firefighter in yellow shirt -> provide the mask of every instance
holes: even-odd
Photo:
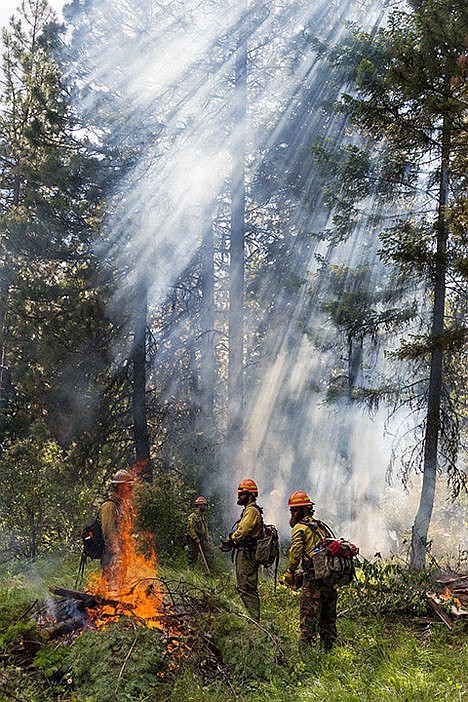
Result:
[[[260,620],[260,602],[258,592],[258,571],[259,565],[255,558],[255,549],[257,540],[261,533],[262,523],[262,509],[255,503],[258,495],[258,489],[256,483],[251,479],[245,479],[240,482],[237,493],[238,497],[237,503],[244,507],[239,520],[235,525],[235,530],[230,534],[228,539],[222,543],[221,550],[228,551],[234,547],[236,553],[235,560],[237,589],[244,604],[251,617],[256,620]]]
[[[131,500],[134,480],[130,472],[124,469],[118,469],[111,481],[111,487],[108,498],[102,504],[100,510],[100,518],[104,544],[104,549],[101,562],[103,577],[107,585],[109,597],[118,595],[126,579],[126,563],[123,552],[123,538],[128,537],[131,531],[133,512]]]
[[[332,532],[326,524],[313,518],[314,504],[306,493],[302,491],[295,491],[289,497],[288,506],[290,510],[291,544],[289,555],[289,566],[285,573],[284,580],[289,587],[296,589],[296,572],[301,566],[304,572],[300,600],[300,642],[307,644],[313,643],[318,633],[325,650],[330,650],[337,637],[336,618],[337,592],[336,587],[325,583],[321,580],[315,579],[311,559],[313,553],[323,539],[332,536]]]
[[[200,555],[207,570],[212,573],[214,569],[214,557],[212,543],[207,520],[205,513],[208,505],[207,499],[203,496],[199,496],[195,501],[195,510],[189,516],[187,521],[189,542],[188,560],[190,567],[194,567]]]

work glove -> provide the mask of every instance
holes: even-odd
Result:
[[[229,536],[227,540],[223,541],[221,541],[220,549],[224,552],[228,552],[234,547],[234,543],[231,537]]]
[[[292,573],[289,569],[285,572],[283,580],[284,584],[294,591],[296,591],[296,585],[295,576],[293,572]]]

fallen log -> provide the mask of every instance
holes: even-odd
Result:
[[[128,609],[133,609],[135,605],[118,600],[103,597],[98,594],[87,593],[68,589],[59,587],[49,587],[49,591],[56,596],[61,597],[67,600],[74,600],[81,603],[86,608],[95,608],[108,606],[115,607],[120,607]]]
[[[57,622],[49,626],[45,626],[43,629],[45,636],[50,639],[58,638],[66,634],[72,633],[83,628],[84,624],[83,618],[69,618],[68,620],[62,621]]]
[[[443,609],[438,603],[434,594],[427,594],[427,600],[429,604],[439,617],[450,630],[453,629],[454,623],[451,618]]]

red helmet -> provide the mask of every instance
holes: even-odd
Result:
[[[207,505],[208,503],[205,497],[204,496],[201,496],[197,497],[194,504],[197,505]]]
[[[246,491],[256,496],[258,495],[258,489],[256,483],[251,479],[243,479],[239,484],[238,488],[238,492],[241,492]]]
[[[302,491],[294,491],[290,496],[288,502],[288,508],[295,507],[303,507],[312,506],[314,504],[306,493]]]

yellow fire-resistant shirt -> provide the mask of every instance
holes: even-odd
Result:
[[[102,532],[105,543],[107,547],[111,548],[115,546],[117,540],[118,534],[119,509],[115,501],[116,499],[114,494],[111,499],[106,500],[101,506],[100,511],[100,516]]]
[[[261,515],[259,510],[253,503],[249,503],[243,510],[235,532],[233,533],[231,537],[235,544],[239,544],[251,539],[255,539],[260,535],[261,527]]]
[[[189,515],[188,520],[188,532],[190,536],[193,540],[200,539],[209,539],[209,532],[207,520],[204,514],[196,510]]]
[[[292,528],[291,539],[291,545],[289,553],[289,571],[294,572],[298,566],[311,557],[315,549],[323,539],[329,536],[329,534],[324,527],[320,526],[314,518],[310,516],[306,516],[302,521],[310,523],[314,525],[314,530],[305,524],[298,523]]]

